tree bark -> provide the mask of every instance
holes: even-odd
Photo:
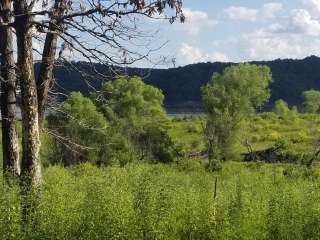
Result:
[[[9,172],[16,176],[20,175],[19,146],[16,125],[16,88],[15,65],[13,53],[13,33],[11,27],[0,27],[0,43],[1,65],[0,71],[1,75],[1,105],[2,127],[2,136],[3,158],[3,169],[4,173]],[[0,4],[3,11],[2,18],[2,23],[10,23],[11,19],[10,15],[12,0],[1,0]]]
[[[23,153],[21,165],[21,177],[25,184],[35,187],[40,185],[42,181],[41,173],[40,150],[39,125],[38,124],[38,110],[37,91],[36,82],[34,76],[33,58],[32,37],[32,29],[30,23],[32,19],[29,13],[28,4],[26,0],[16,0],[14,3],[14,8],[16,17],[15,20],[15,24],[17,43],[18,57],[17,59],[19,72],[18,77],[20,82],[22,103],[21,107],[22,117],[22,139]]]
[[[57,43],[57,33],[53,33],[49,32],[51,33],[47,33],[44,46],[41,65],[37,83],[38,104],[39,124],[40,130],[42,127],[44,118],[46,103],[47,105],[49,91],[51,83],[52,83],[53,75],[53,70],[55,59]]]
[[[46,105],[48,101],[49,90],[53,80],[53,70],[54,66],[57,47],[57,34],[55,28],[59,28],[59,26],[53,18],[49,25],[49,31],[46,35],[46,37],[42,56],[42,60],[39,75],[37,81],[38,104],[39,124],[40,130],[42,129]],[[55,0],[54,9],[54,16],[58,16],[62,14],[64,10],[64,8],[61,0]]]

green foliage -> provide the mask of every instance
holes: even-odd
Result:
[[[219,239],[298,239],[319,239],[320,192],[316,179],[307,176],[319,174],[319,168],[315,168],[311,174],[306,168],[289,165],[270,165],[258,163],[243,164],[237,163],[224,163],[221,171],[214,174],[205,172],[202,168],[194,167],[185,171],[177,166],[163,165],[127,165],[123,168],[116,167],[98,168],[87,163],[67,169],[59,166],[45,168],[44,173],[45,184],[42,190],[39,204],[33,211],[34,222],[29,222],[22,228],[18,188],[14,186],[9,187],[0,179],[0,235],[2,239],[22,240],[39,239],[80,239],[173,239]]]
[[[289,144],[283,156],[278,158],[279,161],[292,162],[302,164],[307,164],[315,155],[319,148],[320,130],[319,126],[320,118],[319,114],[304,114],[295,112],[293,116],[293,110],[291,110],[286,118],[280,117],[272,112],[267,112],[254,115],[242,124],[242,132],[237,136],[241,145],[235,144],[231,145],[232,149],[227,151],[236,151],[236,153],[249,154],[248,143],[252,151],[263,151],[271,148],[280,141],[287,141]],[[180,146],[185,157],[206,157],[208,152],[209,143],[204,137],[202,132],[193,131],[194,128],[201,129],[205,124],[205,120],[200,116],[192,118],[185,118],[173,119],[173,125],[169,132],[174,142]],[[242,156],[233,155],[227,159],[229,160],[233,157],[233,161],[240,161]],[[217,158],[221,153],[218,149],[213,152],[213,159]],[[319,161],[319,157],[316,157],[314,162],[315,164]],[[206,167],[209,167],[209,162]]]
[[[303,100],[303,105],[305,112],[310,113],[320,113],[320,91],[312,90],[307,91],[303,92],[302,96]]]
[[[122,166],[134,160],[141,159],[163,162],[172,162],[179,154],[178,149],[168,133],[170,126],[170,119],[167,117],[162,104],[164,97],[160,90],[144,84],[141,78],[131,78],[121,77],[104,85],[100,95],[94,94],[91,99],[84,97],[79,93],[72,93],[61,109],[51,113],[48,117],[48,127],[55,138],[55,140],[46,139],[47,144],[52,144],[51,151],[42,152],[48,159],[48,163],[57,163],[61,162],[67,165],[88,161],[100,165],[108,165],[113,162],[120,164]]]
[[[140,145],[139,147],[144,149],[144,151],[149,151],[153,155],[149,157],[157,162],[159,162],[168,163],[173,161],[174,159],[180,155],[179,150],[170,136],[167,131],[167,129],[162,129],[155,126],[150,126],[149,125],[150,129],[148,129],[138,137],[140,138],[139,143],[140,144],[146,143],[145,144],[147,145],[142,146]]]
[[[241,119],[244,115],[252,113],[254,109],[263,105],[270,97],[270,92],[268,87],[271,80],[272,79],[270,69],[265,66],[259,66],[251,64],[239,64],[239,65],[226,68],[222,75],[218,74],[215,74],[210,82],[203,88],[202,88],[204,107],[207,113],[220,115],[224,113]],[[223,108],[228,107],[228,110]]]
[[[210,156],[208,163],[206,166],[206,170],[210,172],[220,171],[222,168],[222,164],[220,160],[219,161],[219,156]]]
[[[187,125],[187,127],[186,131],[189,133],[201,133],[202,131],[202,130],[198,125],[193,123],[194,122],[189,122],[191,123]]]
[[[110,81],[104,84],[102,88],[102,96],[95,102],[99,108],[109,120],[115,117],[118,119],[125,119],[130,121],[130,123],[138,128],[140,124],[137,120],[151,121],[151,119],[160,120],[160,124],[166,121],[165,116],[165,112],[162,106],[164,97],[160,90],[144,83],[140,77],[131,77],[131,78],[123,76],[113,81]]]
[[[113,156],[111,155],[116,154],[117,147],[123,150],[124,144],[120,137],[116,135],[116,133],[112,127],[108,125],[102,113],[98,112],[96,107],[92,101],[88,98],[84,97],[79,93],[74,92],[70,94],[69,98],[63,105],[62,109],[56,112],[52,112],[48,117],[48,127],[54,136],[55,137],[51,147],[54,150],[49,157],[49,163],[58,163],[60,162],[69,165],[86,161],[90,161],[97,164],[109,164]]]
[[[205,141],[203,135],[203,130],[204,120],[198,117],[196,118],[188,118],[184,119],[180,118],[173,118],[171,128],[169,129],[169,133],[172,139],[175,143],[180,149],[181,154],[185,156],[201,154],[205,148]]]
[[[297,106],[292,106],[291,111],[293,115],[297,115],[299,112],[299,108],[298,110]]]
[[[209,142],[209,147],[212,145],[217,145],[213,151],[219,150],[221,153],[221,157],[214,156],[219,160],[224,159],[228,159],[233,156],[232,150],[234,150],[233,146],[235,143],[243,120],[252,114],[256,108],[260,107],[267,101],[270,96],[270,93],[268,87],[272,78],[269,67],[263,66],[259,66],[251,64],[239,64],[239,65],[226,68],[222,75],[218,74],[215,74],[210,82],[202,88],[202,96],[204,109],[207,115],[207,120],[205,134]],[[212,146],[210,151],[212,151]]]
[[[273,112],[279,116],[283,117],[283,118],[287,117],[290,110],[287,103],[281,99],[280,99],[276,101],[274,106],[272,110],[272,112]]]
[[[278,140],[282,137],[281,136],[277,131],[272,131],[266,136],[266,140],[269,141],[273,141],[273,142]]]
[[[171,138],[168,134],[168,130],[170,126],[170,121],[166,115],[163,105],[164,96],[160,90],[144,83],[140,77],[121,77],[113,81],[108,82],[103,86],[100,97],[94,96],[96,104],[101,112],[103,112],[108,122],[117,128],[133,147],[136,152],[142,159],[146,158],[162,162],[172,162],[177,155],[177,150]]]
[[[5,183],[3,178],[1,175],[0,180],[0,235],[1,239],[6,239],[11,240],[20,239],[21,237],[22,224],[20,200],[19,192],[19,188],[15,185],[9,186]]]

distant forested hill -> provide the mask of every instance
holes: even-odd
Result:
[[[130,75],[139,75],[144,77],[146,82],[161,89],[165,96],[165,104],[167,108],[185,109],[198,108],[201,106],[200,86],[208,82],[214,72],[221,73],[225,67],[233,63],[199,63],[182,67],[167,69],[136,69],[138,68],[120,69]],[[313,89],[320,89],[320,57],[311,56],[301,60],[278,60],[262,62],[254,62],[254,63],[267,65],[271,68],[273,75],[273,82],[271,86],[272,98],[265,108],[269,108],[275,100],[281,98],[289,103],[289,105],[301,105],[301,93],[306,90]],[[63,92],[80,91],[86,95],[94,88],[99,89],[101,85],[101,81],[97,77],[89,79],[89,85],[84,79],[79,72],[74,69],[63,67],[57,67],[55,70],[56,84],[56,88]],[[73,63],[73,67],[79,69],[85,73],[93,73],[88,64],[81,62]],[[96,63],[95,67],[99,72],[103,72],[112,79],[113,73],[108,67]]]

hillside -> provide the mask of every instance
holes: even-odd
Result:
[[[222,72],[224,68],[233,63],[210,63],[208,62],[189,65],[182,67],[167,69],[145,69],[129,68],[125,70],[129,75],[137,75],[145,77],[145,81],[150,84],[162,89],[165,96],[165,106],[168,108],[183,109],[198,108],[201,106],[200,99],[200,89],[202,85],[208,82],[214,72]],[[254,63],[267,65],[271,68],[273,75],[273,82],[271,85],[271,90],[272,96],[269,103],[267,104],[266,109],[270,108],[275,100],[281,98],[289,103],[289,105],[301,105],[301,93],[306,90],[313,89],[320,89],[320,57],[312,56],[301,60],[294,60],[290,59],[259,62]],[[88,86],[88,81],[91,87],[99,89],[101,85],[101,81],[92,77],[86,82],[79,72],[62,67],[55,68],[56,88],[63,92],[80,91],[86,95],[93,89]],[[92,73],[88,64],[81,62],[73,63],[74,68],[81,69],[81,71],[88,73]],[[104,73],[112,78],[113,74],[108,67],[99,64],[95,64],[95,69],[100,72]]]

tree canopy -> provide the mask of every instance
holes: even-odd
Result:
[[[134,147],[139,152],[140,158],[150,157],[160,161],[172,161],[176,153],[171,139],[167,133],[170,121],[166,115],[163,105],[164,96],[160,90],[143,82],[142,78],[138,77],[128,77],[122,76],[113,81],[106,82],[102,88],[101,94],[93,96],[97,105],[99,110],[104,113],[107,121],[113,122],[113,126],[117,126],[122,133]]]
[[[52,113],[47,117],[49,130],[57,140],[55,145],[56,149],[54,156],[52,158],[51,163],[61,162],[67,165],[83,162],[89,160],[94,163],[100,161],[104,158],[103,153],[105,147],[105,143],[110,140],[111,136],[107,131],[107,125],[103,114],[98,112],[95,105],[89,98],[83,97],[81,93],[77,92],[70,93],[68,100],[63,105],[61,110]]]
[[[269,85],[272,79],[270,69],[265,66],[261,66],[250,64],[240,64],[240,65],[228,67],[224,70],[223,74],[214,74],[212,79],[206,86],[202,88],[203,105],[206,112],[213,117],[220,117],[223,115],[233,120],[242,118],[246,115],[253,112],[256,108],[260,107],[267,102],[270,96]]]
[[[88,161],[100,165],[107,165],[113,162],[121,161],[120,164],[124,164],[134,159],[168,162],[172,161],[176,157],[178,153],[173,142],[168,134],[168,130],[170,126],[170,120],[166,115],[162,104],[164,97],[160,90],[145,84],[141,78],[135,77],[131,78],[125,77],[121,77],[115,80],[105,83],[100,94],[94,93],[91,99],[83,96],[78,92],[71,93],[61,110],[52,112],[48,117],[48,122],[49,132],[56,137],[54,154],[51,163],[62,162],[67,165],[80,163],[84,161]]]
[[[101,94],[96,101],[99,108],[103,111],[107,118],[112,118],[113,114],[118,118],[124,118],[129,119],[137,117],[144,117],[151,118],[156,117],[159,115],[163,117],[165,116],[165,112],[163,108],[163,104],[164,96],[160,90],[150,85],[145,84],[141,77],[130,77],[122,76],[113,81],[110,81],[104,84],[102,88]]]
[[[270,69],[266,66],[260,66],[252,64],[240,64],[238,65],[229,67],[224,70],[223,74],[214,74],[211,81],[202,88],[202,92],[203,106],[207,116],[206,135],[209,141],[209,157],[210,155],[210,151],[222,151],[222,158],[226,158],[227,147],[228,148],[233,145],[230,142],[235,140],[236,134],[243,119],[247,118],[256,109],[260,107],[267,102],[270,96],[269,85],[272,79]]]
[[[313,90],[309,90],[302,93],[303,103],[303,105],[305,112],[312,113],[320,113],[320,91]]]

